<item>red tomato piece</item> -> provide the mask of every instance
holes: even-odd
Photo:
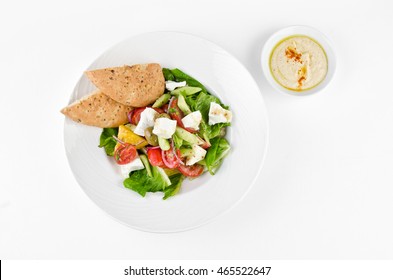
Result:
[[[135,147],[134,146],[130,144],[124,143],[125,144],[120,144],[116,149],[114,155],[115,161],[116,159],[117,164],[122,165],[129,163],[134,160],[137,156],[137,152]]]
[[[196,177],[200,176],[203,172],[204,168],[203,166],[199,164],[195,164],[190,166],[186,166],[186,165],[181,164],[178,166],[178,170],[184,175],[188,177]]]
[[[135,125],[137,125],[139,123],[141,116],[140,116],[143,111],[144,111],[146,107],[140,107],[142,108],[137,108],[132,111],[132,114],[130,111],[131,117],[131,123]]]
[[[178,99],[176,98],[174,98],[169,108],[168,109],[169,114],[171,118],[177,121],[177,125],[191,133],[195,133],[197,131],[194,129],[185,127],[182,121],[182,119],[184,116],[184,114],[180,109],[177,104],[178,104]]]
[[[156,112],[160,114],[165,113],[165,110],[162,108],[153,108]]]
[[[163,161],[167,168],[174,169],[172,168],[177,168],[179,165],[179,160],[174,153],[172,148],[170,148],[170,149],[166,151],[162,151],[162,157]]]
[[[132,124],[136,125],[139,123],[141,116],[140,116],[143,111],[147,108],[152,108],[150,107],[140,107],[142,108],[137,108],[129,112],[129,116],[128,117]],[[160,114],[165,113],[165,110],[161,108],[153,108],[156,112]]]
[[[178,126],[184,128],[184,126],[182,122],[182,119],[184,116],[183,112],[180,109],[177,105],[178,101],[177,97],[176,99],[175,97],[170,104],[170,105],[168,109],[169,114],[172,119],[177,121]]]
[[[162,151],[160,148],[157,148],[153,149],[149,149],[147,153],[150,164],[154,166],[165,167],[165,165],[162,158]]]
[[[178,149],[174,148],[174,149],[176,152],[177,158],[179,159],[179,163],[182,164],[184,163],[182,161],[186,158],[182,156],[180,149]]]
[[[160,108],[163,109],[165,113],[168,113],[168,108],[169,104],[167,104],[169,103],[165,104]]]

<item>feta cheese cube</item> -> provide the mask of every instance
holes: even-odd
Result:
[[[224,123],[231,122],[232,120],[232,112],[223,108],[218,104],[214,102],[211,102],[210,104],[209,115],[209,121],[208,123],[209,125],[213,125],[219,123]]]
[[[186,165],[192,165],[205,158],[207,151],[202,148],[196,144],[193,144],[192,147],[192,155],[187,158]]]
[[[132,171],[140,170],[145,168],[141,160],[138,155],[138,157],[134,159],[134,160],[127,164],[119,165],[120,167],[121,173],[124,178],[128,178],[129,177],[129,173]]]
[[[141,136],[144,136],[144,130],[149,127],[153,127],[154,125],[155,118],[159,115],[158,114],[154,109],[150,108],[146,108],[141,114],[140,116],[140,120],[134,131],[134,133],[135,133]]]
[[[177,88],[179,87],[183,87],[186,86],[186,82],[185,81],[181,82],[169,81],[164,82],[166,83],[166,88],[168,91],[172,91]]]
[[[154,134],[162,138],[167,139],[171,138],[171,136],[175,133],[177,122],[176,120],[172,120],[167,118],[159,118],[155,120],[153,131]]]
[[[199,110],[189,114],[183,118],[182,119],[183,125],[187,128],[192,128],[198,131],[202,118],[201,112]]]

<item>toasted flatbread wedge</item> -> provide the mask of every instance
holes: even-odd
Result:
[[[82,98],[83,99],[78,100],[61,110],[62,113],[71,119],[82,124],[104,128],[111,127],[117,127],[128,122],[127,113],[133,108],[131,107],[120,104],[98,90],[91,94]]]
[[[139,107],[147,106],[155,101],[164,93],[165,87],[165,81],[160,64],[155,63],[149,64],[141,64],[130,66],[126,66],[109,68],[86,71],[85,73],[92,83],[105,94],[118,102],[128,106]]]

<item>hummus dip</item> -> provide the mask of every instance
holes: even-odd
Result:
[[[301,91],[310,89],[316,86],[322,82],[326,76],[328,68],[328,64],[326,55],[321,45],[309,37],[300,35],[296,35],[284,39],[275,46],[270,57],[270,69],[275,80],[282,86],[290,90]]]

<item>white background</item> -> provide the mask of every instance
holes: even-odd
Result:
[[[1,1],[0,8],[0,119],[1,126],[0,165],[0,258],[65,259],[120,259],[246,258],[285,259],[393,259],[393,89],[393,4],[388,1],[258,1],[254,0],[228,1],[38,1]],[[205,226],[188,232],[172,234],[155,234],[136,231],[118,223],[98,209],[85,195],[72,176],[63,147],[63,116],[58,112],[67,102],[75,84],[83,71],[95,58],[112,45],[130,36],[144,32],[168,30],[191,33],[213,41],[235,55],[251,72],[260,87],[269,114],[270,128],[270,144],[263,171],[255,186],[241,204],[224,216]],[[260,68],[259,55],[264,42],[270,34],[280,28],[296,24],[310,25],[324,32],[334,44],[338,61],[337,73],[327,89],[316,95],[304,98],[289,96],[274,91],[266,82]],[[250,140],[250,149],[258,149],[258,144]]]

